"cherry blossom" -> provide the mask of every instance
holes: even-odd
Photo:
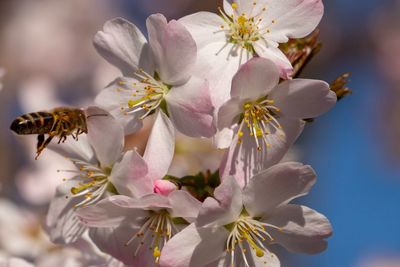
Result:
[[[87,117],[88,135],[84,135],[80,136],[78,141],[72,140],[68,140],[63,144],[53,144],[50,148],[68,159],[76,166],[76,170],[65,170],[66,173],[74,173],[75,175],[71,178],[66,179],[62,184],[57,187],[57,191],[50,204],[46,225],[49,229],[51,238],[53,242],[62,243],[69,243],[74,241],[84,232],[84,228],[77,220],[75,216],[75,209],[84,206],[90,205],[102,199],[114,186],[118,192],[118,180],[130,174],[121,171],[129,162],[131,152],[123,153],[124,139],[124,134],[121,125],[110,115],[105,111],[96,107],[89,107],[86,112]]]
[[[174,237],[164,247],[160,261],[160,267],[218,266],[269,267],[276,267],[280,266],[279,260],[268,248],[270,244],[276,243],[293,252],[312,254],[318,253],[326,249],[327,244],[326,240],[332,233],[332,229],[328,220],[321,214],[305,206],[289,204],[291,200],[307,194],[317,179],[312,167],[299,163],[289,162],[276,165],[253,177],[243,190],[233,177],[227,177],[215,191],[214,198],[207,198],[202,205],[197,220]]]
[[[148,41],[136,26],[121,18],[117,18],[109,21],[104,25],[104,29],[95,36],[94,43],[97,49],[102,56],[120,69],[124,76],[117,79],[97,96],[96,103],[108,110],[124,124],[127,133],[134,132],[142,126],[142,120],[149,115],[160,109],[167,113],[176,128],[184,134],[195,137],[203,136],[210,137],[215,133],[215,129],[212,116],[214,108],[211,102],[208,81],[198,78],[192,70],[197,58],[197,50],[195,42],[188,31],[178,22],[174,20],[168,22],[162,14],[154,14],[147,19]]]
[[[302,131],[305,123],[302,119],[317,117],[332,108],[336,102],[336,96],[327,83],[318,80],[300,79],[287,80],[279,84],[279,74],[278,69],[272,61],[261,58],[254,58],[242,66],[234,77],[232,83],[231,97],[220,109],[218,115],[218,129],[225,134],[219,135],[218,146],[222,148],[230,145],[220,169],[221,176],[234,175],[243,187],[251,176],[279,162],[283,157]]]
[[[162,179],[167,173],[174,151],[174,137],[173,126],[163,112],[159,112],[152,132],[149,139],[144,156],[135,155],[129,169],[123,170],[130,175],[118,181],[119,192],[123,194],[106,198],[95,205],[82,208],[77,213],[82,222],[91,228],[90,235],[99,248],[130,266],[144,266],[152,262],[158,262],[162,248],[167,241],[179,231],[181,227],[192,221],[196,218],[201,203],[185,191],[177,189],[172,183]]]
[[[253,57],[260,57],[272,60],[279,68],[281,78],[290,78],[292,67],[290,62],[279,48],[279,43],[285,43],[291,38],[301,38],[311,33],[317,26],[323,15],[323,5],[321,0],[291,0],[287,1],[275,0],[235,0],[231,3],[224,0],[223,9],[220,9],[220,15],[208,12],[200,12],[183,17],[179,21],[189,30],[196,42],[198,49],[199,59],[196,67],[196,71],[203,74],[209,81],[213,89],[212,93],[213,103],[217,108],[228,99],[231,79],[241,65]]]

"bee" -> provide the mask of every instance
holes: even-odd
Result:
[[[86,116],[84,110],[82,109],[66,107],[59,107],[49,111],[42,111],[25,114],[18,117],[11,124],[10,129],[19,135],[38,134],[37,150],[35,159],[37,159],[41,153],[51,141],[55,137],[59,137],[58,144],[66,141],[67,136],[71,136],[77,141],[79,135],[88,132],[86,121]],[[48,137],[44,138],[47,133]]]

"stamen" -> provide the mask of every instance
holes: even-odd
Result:
[[[243,131],[243,127],[246,126],[249,136],[251,136],[255,143],[257,148],[260,152],[262,149],[261,143],[263,142],[267,148],[271,146],[267,140],[266,136],[270,134],[272,129],[277,131],[282,132],[282,128],[279,122],[276,117],[280,111],[279,107],[273,106],[274,102],[275,101],[265,98],[254,102],[248,102],[243,105],[243,119],[240,124],[239,128],[237,132],[238,140],[238,144],[242,143]]]
[[[230,266],[233,267],[237,264],[239,259],[235,258],[235,252],[237,248],[241,254],[242,265],[250,267],[249,262],[247,258],[249,254],[246,247],[252,249],[257,257],[264,257],[268,251],[263,242],[268,238],[271,240],[273,240],[272,236],[266,231],[265,226],[277,229],[278,227],[261,222],[254,219],[247,215],[242,215],[237,221],[232,224],[226,226],[230,233],[227,239],[226,245],[226,249],[230,256]],[[228,264],[228,260],[226,263]]]
[[[136,246],[134,254],[136,257],[139,252],[143,246],[147,246],[151,250],[153,251],[153,256],[156,264],[158,263],[161,253],[163,247],[172,237],[174,233],[178,232],[174,225],[170,216],[167,211],[162,211],[158,212],[150,211],[150,215],[144,223],[138,232],[135,233],[125,244],[126,247],[138,238],[141,238],[139,244]]]
[[[123,114],[127,115],[131,115],[139,113],[139,119],[143,119],[159,107],[162,101],[169,90],[168,86],[163,83],[159,80],[154,77],[143,70],[139,68],[139,70],[133,74],[139,79],[139,82],[130,83],[122,82],[125,86],[125,91],[131,91],[130,95],[133,99],[130,99],[125,103],[120,108]]]
[[[59,171],[76,173],[76,175],[70,178],[64,178],[63,181],[79,181],[77,185],[70,188],[71,198],[78,198],[85,197],[82,201],[76,204],[75,207],[79,207],[92,204],[99,200],[103,195],[107,188],[108,184],[108,176],[109,170],[106,169],[104,170],[99,167],[83,161],[79,159],[69,158],[79,170],[57,170]]]

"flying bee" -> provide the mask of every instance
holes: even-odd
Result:
[[[11,130],[20,135],[38,134],[37,150],[35,159],[37,159],[41,153],[51,141],[55,137],[59,137],[58,144],[66,141],[67,136],[71,136],[77,141],[79,135],[88,132],[86,120],[87,118],[83,109],[64,107],[60,107],[49,111],[42,111],[25,114],[20,116],[13,121],[10,127]],[[98,114],[101,116],[107,116],[107,114]],[[49,136],[45,139],[46,134]]]

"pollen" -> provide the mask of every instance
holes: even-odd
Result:
[[[238,6],[237,3],[232,3],[231,5],[233,9],[237,9]]]

